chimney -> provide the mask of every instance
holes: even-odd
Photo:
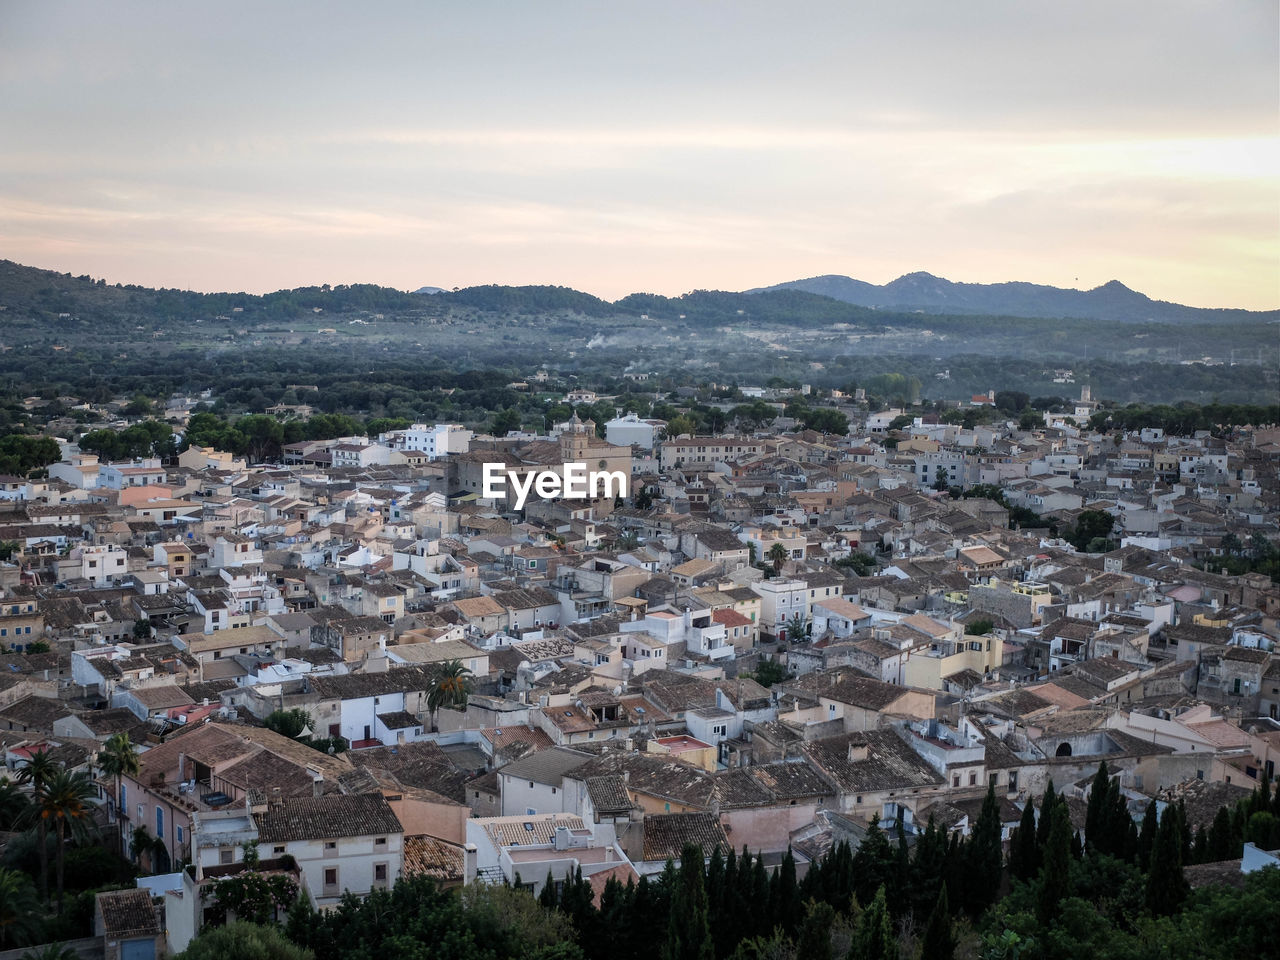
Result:
[[[274,812],[282,810],[284,806],[282,796],[281,789],[278,785],[270,788],[269,806],[270,810]]]
[[[472,883],[477,875],[478,869],[478,850],[475,844],[471,843],[464,844],[464,885]]]
[[[868,745],[864,743],[860,744],[850,742],[848,750],[848,762],[857,762],[867,760],[869,755]]]

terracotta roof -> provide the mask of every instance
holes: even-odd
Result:
[[[159,936],[161,930],[149,890],[136,889],[101,892],[96,895],[96,908],[102,919],[105,936],[109,941],[129,937]]]
[[[731,848],[726,834],[718,816],[710,813],[677,813],[645,816],[644,822],[644,848],[643,857],[644,861],[664,861],[668,859],[679,859],[686,844],[695,844],[701,848],[704,856],[710,856],[717,846],[726,855]]]
[[[404,873],[405,878],[423,875],[438,881],[463,881],[465,872],[465,852],[463,847],[429,835],[412,835],[404,837],[403,845]]]
[[[387,801],[380,793],[356,795],[335,794],[323,797],[286,799],[281,807],[255,816],[259,831],[259,840],[263,843],[280,843],[297,840],[328,840],[348,837],[399,834],[403,829]]]

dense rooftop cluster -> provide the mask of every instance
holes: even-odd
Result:
[[[1273,775],[1280,752],[1280,591],[1266,574],[1280,508],[1280,429],[1170,437],[1157,428],[1103,435],[1082,427],[1096,407],[1086,393],[1070,413],[971,428],[891,411],[863,414],[843,437],[803,430],[781,418],[754,435],[665,437],[663,422],[622,416],[599,429],[575,416],[546,435],[485,436],[448,424],[284,445],[278,462],[258,463],[196,445],[174,458],[108,462],[67,445],[45,479],[0,477],[0,532],[9,560],[0,566],[0,736],[14,774],[42,752],[92,775],[111,843],[166,880],[152,887],[171,949],[181,951],[202,926],[210,890],[261,869],[323,908],[418,875],[443,884],[563,884],[656,876],[694,844],[708,857],[745,846],[776,867],[788,850],[802,869],[878,825],[913,844],[935,827],[968,837],[991,790],[1005,839],[1052,783],[1079,835],[1091,777],[1105,760],[1133,817],[1180,802],[1194,830]],[[626,476],[627,496],[514,501],[485,496],[485,463],[519,475],[561,471],[571,461]],[[146,902],[106,893],[99,912],[111,929],[150,930]],[[140,749],[135,766],[107,773],[98,756],[123,734]],[[1237,874],[1276,853],[1230,851]]]

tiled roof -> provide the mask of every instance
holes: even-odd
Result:
[[[158,936],[161,930],[149,890],[136,888],[98,893],[96,897],[97,912],[101,915],[105,937],[109,940],[131,937]]]
[[[627,792],[625,782],[621,776],[614,774],[586,778],[586,782],[588,793],[595,811],[599,816],[620,816],[628,814],[632,807],[632,802]]]
[[[572,831],[586,830],[585,824],[580,816],[568,814],[543,815],[479,818],[475,822],[488,833],[496,847],[549,844],[553,842],[556,828],[563,826]]]
[[[562,747],[553,747],[530,754],[523,758],[512,762],[501,768],[500,774],[517,779],[531,781],[557,787],[561,785],[564,775],[570,772],[592,759],[591,755]]]
[[[686,844],[694,844],[701,847],[704,857],[710,855],[717,846],[724,855],[730,851],[730,844],[718,816],[710,813],[676,813],[645,816],[644,822],[643,860],[648,861],[664,861],[668,859],[679,859]]]
[[[804,747],[807,756],[846,793],[866,793],[933,786],[942,783],[941,777],[894,732],[887,730],[872,730],[813,741]]]
[[[429,835],[411,835],[403,838],[404,877],[426,876],[438,881],[450,882],[463,880],[465,869],[465,852],[463,847]]]
[[[259,841],[265,844],[301,840],[329,840],[348,837],[388,835],[402,833],[402,827],[385,798],[377,793],[357,795],[335,795],[284,800],[282,807],[255,816],[259,831]]]

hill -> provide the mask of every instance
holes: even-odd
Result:
[[[1238,309],[1207,309],[1154,300],[1114,280],[1088,291],[1021,282],[987,284],[954,282],[923,272],[914,272],[880,286],[844,276],[828,275],[793,281],[746,291],[753,294],[782,290],[800,290],[870,308],[912,312],[1014,316],[1032,318],[1080,318],[1125,323],[1170,323],[1177,324],[1280,320],[1280,310],[1258,312]]]

